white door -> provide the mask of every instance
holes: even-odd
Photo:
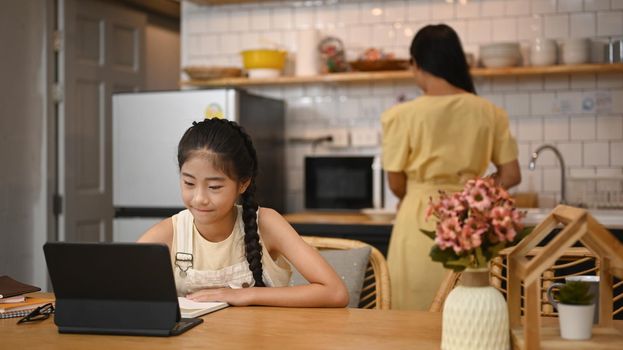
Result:
[[[144,59],[146,16],[111,2],[88,0],[59,0],[59,25],[62,42],[59,58],[59,85],[63,96],[59,106],[59,192],[62,199],[59,238],[66,241],[111,241],[113,216],[112,195],[112,130],[112,93],[141,90],[144,84]]]

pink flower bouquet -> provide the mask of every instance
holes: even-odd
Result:
[[[435,231],[420,230],[435,241],[430,253],[432,259],[443,263],[444,267],[460,272],[466,268],[486,268],[488,263],[503,248],[513,245],[530,232],[532,228],[524,228],[522,223],[525,213],[516,209],[514,201],[502,187],[496,186],[492,178],[478,178],[468,181],[465,185],[463,191],[450,194],[440,191],[440,197],[436,200],[431,199],[426,215],[427,221],[432,215],[436,218],[437,222]]]

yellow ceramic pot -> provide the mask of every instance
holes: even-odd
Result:
[[[254,50],[246,50],[241,53],[243,60],[243,64],[245,69],[254,69],[261,68],[276,69],[280,70],[284,67],[286,55],[285,51],[278,50],[262,49],[256,49]]]

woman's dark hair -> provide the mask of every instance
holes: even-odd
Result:
[[[457,34],[450,26],[443,24],[436,25],[428,25],[419,30],[412,41],[410,48],[410,55],[419,68],[433,75],[444,79],[453,85],[471,93],[476,94],[473,82],[470,74],[469,69],[461,43]]]
[[[213,118],[194,123],[185,133],[178,144],[178,164],[180,168],[193,153],[199,151],[208,151],[216,155],[214,160],[215,166],[223,171],[227,176],[240,182],[251,180],[245,192],[241,195],[242,215],[245,233],[244,237],[246,258],[255,281],[255,286],[264,287],[262,261],[262,248],[259,238],[257,222],[257,215],[258,205],[255,199],[256,186],[255,181],[258,171],[258,164],[256,152],[250,137],[237,123],[223,119]]]

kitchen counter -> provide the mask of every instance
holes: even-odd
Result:
[[[357,212],[321,212],[310,211],[306,212],[302,212],[283,215],[287,221],[293,224],[324,224],[347,225],[392,225],[392,220],[387,219],[383,220],[373,220],[363,213]]]
[[[393,223],[393,219],[378,219],[372,220],[366,215],[356,212],[318,212],[310,211],[283,215],[292,224],[321,224],[344,225],[364,225],[391,226]],[[623,210],[615,210],[597,209],[589,211],[593,217],[605,227],[611,229],[623,229]],[[527,215],[524,221],[525,225],[532,226],[538,224],[551,212],[552,208],[519,208],[519,210],[526,211]]]
[[[308,211],[284,215],[287,221],[302,235],[344,238],[360,240],[373,245],[384,254],[386,254],[393,223],[393,218],[379,218],[373,219],[359,212],[329,212]],[[589,210],[595,219],[605,227],[613,232],[623,242],[623,210]],[[519,208],[528,212],[524,221],[526,226],[534,226],[541,222],[551,212],[552,208]]]
[[[595,219],[605,227],[612,230],[618,230],[623,229],[623,210],[614,210],[598,209],[592,210],[588,210]],[[527,213],[524,223],[528,226],[532,226],[537,224],[544,220],[547,215],[551,212],[552,208],[528,208],[524,209],[520,208],[520,210],[525,210]]]
[[[382,220],[372,220],[368,216],[356,211],[350,212],[328,212],[311,211],[307,212],[301,212],[283,215],[286,219],[300,235],[353,239],[365,242],[375,247],[382,253],[386,255],[392,228],[392,220],[388,219]]]

